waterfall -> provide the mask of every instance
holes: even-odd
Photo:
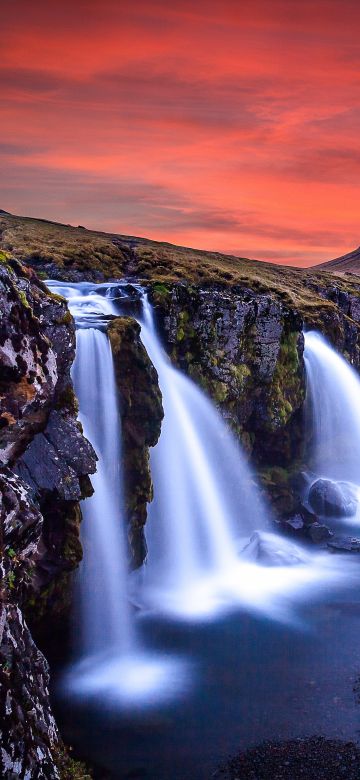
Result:
[[[66,691],[74,695],[86,696],[99,694],[113,701],[146,703],[148,698],[170,696],[172,688],[178,689],[181,675],[180,661],[152,657],[142,649],[135,630],[128,592],[128,570],[125,537],[120,418],[112,351],[105,329],[107,320],[118,313],[115,302],[118,285],[95,286],[87,283],[71,284],[47,281],[49,288],[67,298],[70,310],[76,322],[76,355],[73,367],[72,376],[79,403],[79,419],[82,423],[84,434],[92,444],[98,456],[97,471],[92,477],[94,495],[82,502],[83,519],[81,533],[84,555],[79,578],[79,603],[80,640],[78,650],[79,659],[70,669],[63,683]]]
[[[165,413],[160,440],[151,453],[151,468],[154,485],[154,501],[150,504],[147,526],[148,560],[141,572],[131,575],[132,598],[136,600],[145,619],[148,610],[185,619],[197,619],[240,606],[268,613],[274,618],[289,620],[290,596],[302,598],[316,582],[318,589],[328,587],[329,582],[341,576],[339,566],[325,554],[313,553],[273,532],[267,510],[241,447],[208,397],[193,381],[172,366],[161,345],[154,324],[152,310],[143,291],[137,285],[48,282],[50,288],[66,297],[76,323],[77,343],[73,377],[80,404],[80,420],[99,457],[97,473],[93,479],[94,495],[83,502],[82,538],[84,549],[84,560],[80,568],[80,658],[69,670],[63,686],[66,691],[79,696],[101,696],[101,700],[144,704],[178,694],[183,685],[184,660],[149,654],[140,638],[141,618],[137,620],[129,603],[129,575],[127,569],[122,484],[121,432],[112,354],[106,333],[108,318],[132,312],[141,324],[141,339],[158,372]]]
[[[269,512],[260,496],[252,473],[241,447],[210,400],[194,382],[172,366],[159,341],[154,324],[152,309],[144,296],[141,338],[158,373],[165,415],[159,442],[151,453],[151,468],[154,485],[154,502],[150,505],[146,531],[148,558],[140,587],[144,604],[155,609],[188,618],[210,615],[218,610],[233,608],[235,603],[246,603],[257,609],[268,608],[270,599],[284,587],[288,590],[304,586],[320,576],[320,565],[313,566],[311,555],[300,546],[271,531]],[[328,577],[323,570],[324,581]]]
[[[73,370],[73,379],[80,410],[79,418],[83,426],[84,434],[93,445],[98,457],[97,471],[92,478],[94,493],[92,497],[84,501],[82,505],[85,555],[80,585],[82,622],[82,654],[87,655],[102,650],[104,645],[117,650],[121,655],[131,652],[134,642],[131,628],[126,586],[127,579],[125,542],[123,531],[123,492],[121,468],[121,436],[113,362],[111,348],[106,334],[95,328],[78,328],[76,343],[76,357]]]
[[[307,375],[309,425],[313,433],[312,459],[311,466],[316,473],[329,478],[349,480],[360,486],[360,380],[358,374],[351,367],[319,333],[311,331],[305,334],[305,360]]]

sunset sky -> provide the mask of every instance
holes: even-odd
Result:
[[[360,3],[356,0],[192,0],[131,0],[71,0],[9,0],[1,4],[0,127],[1,194],[0,208],[19,214],[42,217],[102,229],[298,265],[311,265],[351,250],[360,244],[359,206],[360,160]]]

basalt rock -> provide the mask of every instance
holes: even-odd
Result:
[[[30,780],[56,780],[60,775],[52,754],[62,745],[50,706],[48,688],[49,678],[47,662],[34,643],[19,607],[10,603],[1,603],[0,608],[0,735],[1,742],[0,761],[0,776],[4,778],[21,777]]]
[[[1,777],[58,778],[59,774],[52,753],[61,743],[49,702],[48,683],[49,679],[47,662],[34,643],[22,613],[21,608],[33,585],[33,571],[41,551],[41,540],[43,517],[32,501],[30,488],[7,468],[0,473],[1,583],[0,606],[0,721],[1,748],[0,759]]]
[[[0,719],[1,747],[0,764],[2,777],[44,778],[51,780],[61,776],[58,766],[67,767],[69,762],[57,731],[49,702],[47,661],[35,645],[24,618],[25,612],[32,624],[43,615],[48,627],[52,611],[63,614],[67,607],[69,574],[81,557],[79,537],[80,513],[79,500],[92,492],[88,474],[95,470],[95,455],[76,421],[77,408],[69,372],[74,355],[74,326],[64,300],[51,294],[32,272],[11,259],[2,256],[0,264],[0,366],[1,372],[0,395],[0,561],[1,579],[0,602]]]
[[[92,447],[82,434],[81,424],[76,419],[78,409],[70,373],[75,354],[75,327],[64,299],[49,292],[41,282],[33,281],[31,276],[31,284],[27,294],[31,296],[34,283],[41,292],[33,297],[33,311],[39,324],[40,333],[51,347],[55,365],[57,380],[50,396],[46,419],[42,425],[42,430],[35,435],[15,465],[15,470],[31,488],[33,498],[43,515],[42,552],[37,561],[33,576],[36,594],[29,603],[29,618],[31,623],[40,621],[46,612],[47,621],[51,615],[67,614],[71,595],[71,573],[81,560],[82,552],[79,537],[81,514],[78,502],[92,493],[89,475],[96,470],[96,456]]]
[[[119,392],[122,423],[124,478],[126,509],[128,524],[128,534],[132,565],[137,568],[146,558],[146,547],[143,528],[147,518],[147,504],[153,498],[153,489],[149,464],[149,448],[157,443],[160,433],[163,414],[162,402],[157,373],[149,358],[140,338],[140,325],[130,317],[118,317],[111,322],[108,328],[108,333],[113,353],[117,385]]]
[[[151,295],[167,347],[173,361],[203,387],[212,398],[258,464],[286,466],[298,457],[301,450],[301,433],[300,426],[305,390],[303,351],[302,320],[296,312],[271,296],[238,286],[230,288],[209,287],[203,288],[184,283],[169,286],[154,284]]]
[[[335,517],[350,517],[356,514],[358,502],[352,487],[343,482],[339,483],[326,479],[318,479],[311,486],[308,497],[308,501],[311,508],[318,514],[322,516]]]
[[[46,301],[46,294],[43,287],[32,272],[13,262],[12,267],[3,254],[0,258],[0,361],[1,369],[0,392],[0,465],[5,465],[15,460],[24,449],[35,433],[44,427],[53,398],[59,375],[54,351],[39,318],[39,311],[42,301]]]

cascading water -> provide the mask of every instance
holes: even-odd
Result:
[[[322,335],[314,331],[305,333],[305,359],[307,374],[309,414],[313,435],[312,467],[316,471],[334,479],[348,479],[360,485],[360,380],[358,374],[331,346]]]
[[[113,363],[110,345],[105,333],[93,327],[77,329],[76,358],[73,371],[74,385],[79,402],[80,414],[85,436],[91,441],[98,455],[97,471],[92,479],[94,495],[83,503],[83,512],[86,552],[80,586],[83,618],[83,647],[85,654],[100,651],[104,646],[104,639],[108,646],[123,654],[129,653],[133,648],[128,601],[126,597],[126,564],[125,541],[123,537],[123,521],[121,459],[120,455],[121,439]]]
[[[270,531],[268,512],[256,487],[253,476],[239,445],[209,399],[191,380],[173,367],[161,346],[154,325],[152,309],[144,296],[141,338],[158,373],[165,414],[160,440],[151,454],[151,467],[154,484],[154,502],[150,505],[147,527],[148,557],[141,587],[143,603],[151,607],[189,618],[211,614],[219,609],[232,608],[240,601],[256,609],[268,610],[270,602],[273,616],[282,612],[283,606],[276,610],[273,597],[284,589],[289,593],[300,588],[304,593],[307,585],[322,577],[327,582],[330,575],[325,558],[307,552],[301,547]]]
[[[154,661],[139,648],[130,609],[126,549],[125,543],[120,421],[114,368],[111,347],[104,327],[108,318],[118,313],[111,296],[114,287],[108,285],[101,296],[92,285],[85,283],[73,285],[49,281],[48,286],[68,299],[69,308],[76,322],[76,354],[72,374],[79,405],[79,416],[85,435],[93,445],[98,457],[97,470],[92,479],[94,492],[92,497],[82,502],[82,539],[84,554],[79,585],[81,633],[79,660],[69,672],[67,685],[74,694],[111,694],[112,698],[133,701],[153,694],[169,682],[167,674],[170,665],[160,659]]]
[[[149,355],[158,372],[165,414],[159,443],[151,454],[151,465],[154,484],[154,503],[150,506],[147,534],[149,554],[145,579],[148,600],[153,589],[167,594],[167,599],[179,601],[179,607],[195,613],[207,608],[207,600],[226,592],[229,577],[238,563],[239,536],[247,537],[256,529],[265,528],[267,524],[265,509],[252,483],[252,476],[239,447],[210,401],[196,385],[172,366],[159,342],[154,325],[152,311],[145,297],[141,337]]]
[[[242,604],[252,609],[271,612],[272,617],[289,619],[288,604],[284,602],[284,593],[303,596],[316,580],[326,585],[338,569],[326,557],[306,552],[302,547],[271,532],[266,510],[240,447],[211,402],[195,384],[171,365],[157,337],[150,306],[140,288],[132,286],[138,308],[142,298],[141,338],[158,372],[165,410],[165,417],[159,442],[150,455],[155,497],[150,507],[147,527],[148,561],[141,576],[134,574],[132,586],[138,601],[153,610],[187,618],[207,615]],[[80,694],[111,692],[119,698],[140,698],[172,690],[179,685],[178,662],[152,658],[140,650],[132,615],[128,605],[128,583],[122,515],[121,439],[112,356],[105,330],[108,317],[121,315],[129,302],[125,284],[98,285],[51,282],[49,286],[67,298],[77,326],[77,354],[74,369],[74,379],[80,403],[80,415],[85,433],[93,444],[99,457],[98,471],[94,481],[95,495],[84,502],[83,540],[86,557],[81,569],[82,659],[69,671],[69,687]]]
[[[304,354],[307,373],[307,397],[308,427],[312,435],[310,458],[310,466],[315,475],[309,482],[309,496],[317,479],[331,480],[333,484],[324,482],[320,486],[324,494],[324,514],[340,518],[343,510],[343,522],[354,524],[360,526],[360,509],[356,507],[360,497],[360,382],[358,375],[342,356],[337,353],[321,334],[313,331],[305,333],[305,350]],[[335,527],[339,527],[339,523],[335,523]]]

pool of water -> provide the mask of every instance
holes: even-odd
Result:
[[[97,696],[87,701],[66,700],[54,694],[56,714],[65,740],[83,757],[98,764],[109,772],[111,778],[141,780],[209,780],[220,763],[241,748],[256,744],[266,738],[289,738],[320,734],[330,737],[358,740],[360,729],[360,711],[353,688],[360,673],[360,561],[357,575],[357,560],[351,555],[343,560],[351,562],[352,575],[347,585],[297,607],[293,622],[285,623],[238,609],[209,623],[185,623],[147,615],[138,620],[144,646],[152,657],[162,659],[168,664],[168,673],[161,694],[130,702]]]

